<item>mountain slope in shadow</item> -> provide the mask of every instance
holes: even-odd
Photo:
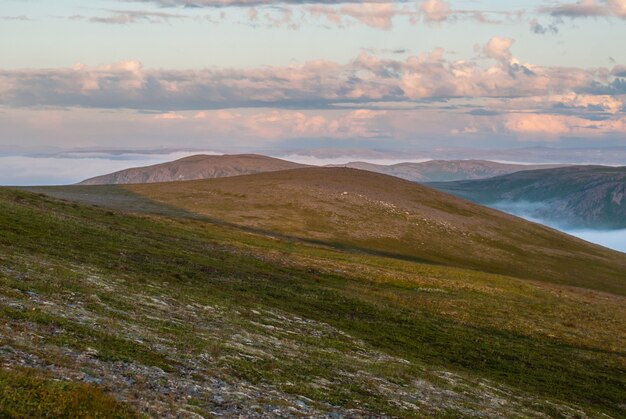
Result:
[[[538,219],[567,228],[621,229],[626,228],[626,167],[584,166],[569,167],[543,170],[525,171],[489,179],[440,183],[430,183],[429,185],[442,191],[450,193],[477,203],[504,209],[510,212]]]
[[[385,174],[420,183],[431,182],[442,182],[473,179],[482,179],[527,170],[534,170],[560,167],[564,165],[551,165],[545,164],[527,165],[478,160],[433,160],[424,162],[414,163],[408,162],[390,165],[381,165],[363,162],[351,162],[344,165],[333,165],[333,167],[346,167],[370,171]]]

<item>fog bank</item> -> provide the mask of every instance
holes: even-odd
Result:
[[[589,229],[571,228],[555,222],[541,218],[540,214],[547,209],[546,205],[540,203],[516,202],[503,201],[488,206],[499,210],[525,219],[531,221],[545,225],[568,234],[599,245],[626,253],[626,229],[614,230],[599,230]]]
[[[53,155],[43,155],[39,156],[19,155],[0,156],[0,186],[38,186],[74,184],[89,178],[134,167],[145,166],[167,162],[196,154],[219,154],[214,152],[205,152],[195,151],[193,152],[144,153],[123,152],[119,153],[100,152],[86,153],[65,153]]]
[[[563,231],[569,234],[578,237],[584,240],[626,253],[626,229],[621,230],[611,230],[607,231],[591,230],[583,230]]]

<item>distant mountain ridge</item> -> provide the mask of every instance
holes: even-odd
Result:
[[[132,168],[91,178],[79,183],[83,185],[153,183],[219,178],[308,167],[306,165],[272,157],[255,154],[221,155],[206,155],[200,154],[173,161],[149,166]],[[389,175],[416,182],[438,182],[471,179],[482,179],[524,170],[532,170],[559,167],[564,165],[529,165],[500,163],[482,160],[433,160],[419,163],[404,163],[385,165],[363,162],[353,162],[337,165],[329,165],[329,167],[347,167]]]
[[[543,220],[552,224],[572,228],[621,229],[626,227],[626,167],[586,166],[574,166],[570,167],[541,170],[525,171],[483,180],[471,180],[441,183],[431,183],[427,185],[477,203],[494,207],[520,215]]]
[[[254,154],[224,155],[204,155],[200,154],[165,163],[143,167],[132,168],[88,179],[79,183],[83,185],[123,184],[146,183],[154,183],[178,181],[207,179],[243,175],[307,167],[305,165],[266,156]]]
[[[390,165],[382,165],[363,162],[352,162],[341,165],[334,165],[330,167],[345,167],[371,171],[378,173],[385,174],[416,182],[442,182],[472,179],[483,179],[526,170],[534,170],[561,167],[566,165],[550,165],[538,164],[530,165],[506,163],[501,163],[483,160],[432,160],[418,163],[402,163]]]

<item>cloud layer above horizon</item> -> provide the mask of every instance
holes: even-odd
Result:
[[[255,148],[316,145],[405,148],[441,146],[460,147],[515,147],[526,143],[603,147],[626,144],[626,55],[619,37],[626,34],[626,0],[533,1],[523,2],[420,0],[416,1],[244,0],[102,0],[87,2],[64,0],[55,9],[40,0],[12,2],[1,12],[0,49],[8,58],[0,68],[0,146],[55,147],[209,147],[242,146]],[[608,39],[602,32],[611,29],[616,36]],[[74,37],[89,28],[83,40]],[[24,50],[14,50],[18,39]]]

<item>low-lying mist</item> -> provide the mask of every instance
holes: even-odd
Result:
[[[542,203],[530,202],[520,202],[502,201],[488,206],[525,219],[551,227],[565,233],[602,246],[623,252],[626,252],[626,229],[614,230],[606,230],[586,228],[577,228],[542,217],[548,210],[547,205]]]
[[[607,231],[597,230],[579,230],[565,231],[566,233],[580,238],[584,240],[626,253],[626,229],[621,230],[611,230]]]
[[[16,155],[0,156],[0,186],[34,186],[74,184],[88,178],[134,167],[158,164],[201,153],[197,151],[195,152],[140,153],[138,152],[119,153],[105,152],[81,153],[61,153],[54,155]],[[206,154],[217,154],[213,152],[202,152]]]

